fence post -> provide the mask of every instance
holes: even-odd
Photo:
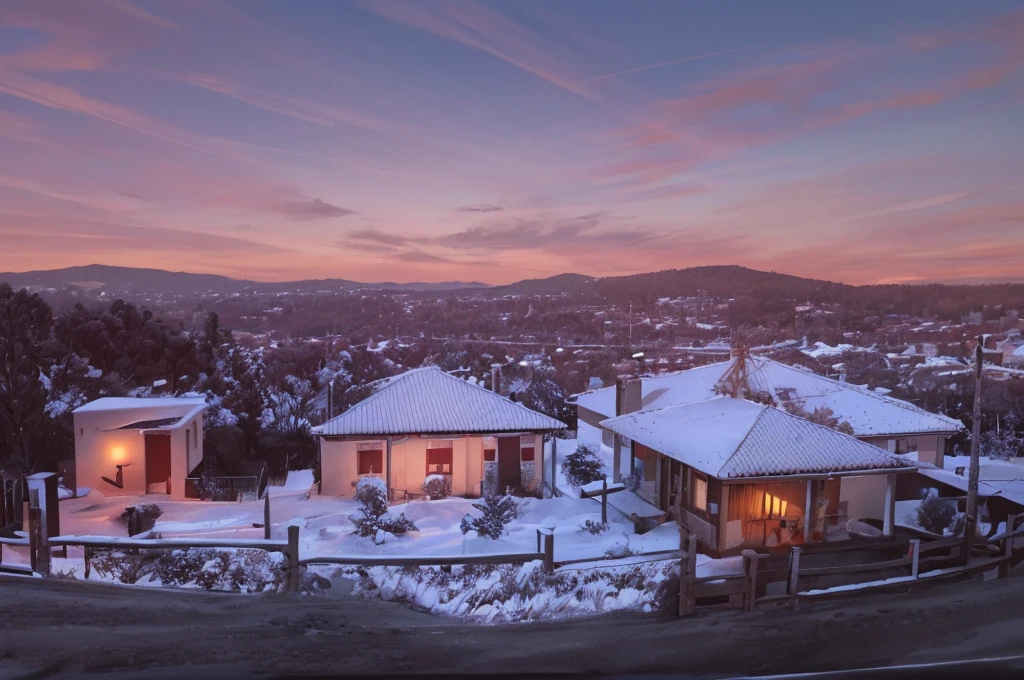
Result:
[[[602,487],[602,524],[607,524],[608,485],[607,482],[607,477],[604,477]]]
[[[1000,565],[998,569],[998,578],[1005,578],[1009,576],[1012,566],[1013,544],[1015,537],[1009,536],[1003,539],[1003,554],[1004,560]],[[1005,532],[1009,533],[1013,531],[1017,516],[1014,514],[1007,514]]]
[[[696,613],[696,569],[697,539],[695,534],[691,533],[687,537],[687,544],[686,553],[681,561],[680,582],[679,616],[689,616]]]
[[[744,573],[747,578],[747,590],[744,595],[743,608],[746,611],[753,611],[756,597],[757,577],[758,564],[759,560],[756,552],[748,549],[742,551],[744,567]]]
[[[544,548],[543,571],[546,573],[553,573],[554,569],[554,535],[553,529],[544,534]]]
[[[917,579],[919,574],[920,548],[920,539],[916,538],[911,538],[910,543],[911,571],[911,577]]]
[[[294,593],[299,591],[299,532],[300,530],[298,526],[288,526],[288,556],[287,591]]]
[[[792,546],[791,553],[790,572],[788,586],[789,603],[792,608],[797,608],[797,600],[799,573],[799,566],[801,550],[799,546]]]
[[[46,577],[51,575],[51,560],[45,502],[41,500],[43,489],[29,487],[29,510],[30,562],[32,571]]]
[[[264,514],[264,539],[269,540],[271,537],[271,525],[270,520],[271,518],[269,490],[265,495]]]

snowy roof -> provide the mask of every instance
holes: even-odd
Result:
[[[174,429],[182,426],[208,407],[205,397],[171,397],[149,398],[107,397],[92,401],[74,409],[73,414],[90,413],[105,413],[110,415],[105,420],[105,429],[137,429],[141,430]]]
[[[790,389],[789,398],[809,412],[822,407],[830,408],[835,416],[851,425],[856,436],[878,436],[885,435],[954,432],[964,428],[960,421],[926,411],[907,402],[895,399],[852,384],[829,379],[802,368],[790,366],[759,355],[747,358],[748,384],[752,390],[768,392],[780,406],[786,395],[779,393]],[[718,396],[715,391],[716,386],[737,359],[726,361],[675,373],[642,378],[642,409],[660,408],[704,400]],[[615,416],[615,387],[609,387],[578,395],[576,404],[605,417]]]
[[[120,397],[103,397],[87,403],[75,409],[73,413],[141,409],[186,408],[190,411],[193,406],[206,405],[206,399],[202,397],[168,397],[146,398]]]
[[[381,381],[375,393],[333,419],[314,429],[315,433],[334,436],[382,435],[491,433],[510,432],[541,432],[565,429],[565,424],[488,390],[449,374],[436,367],[418,368]]]
[[[633,413],[602,421],[602,426],[712,476],[720,478],[742,478],[768,476],[833,473],[886,469],[913,469],[913,462],[850,436],[787,413],[779,409],[740,399],[718,397],[704,401]]]
[[[1024,357],[1024,345],[1023,345],[1019,347],[1014,351],[1012,356],[1017,357]]]

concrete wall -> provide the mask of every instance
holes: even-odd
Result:
[[[121,426],[126,418],[123,410],[74,413],[75,441],[75,466],[76,486],[94,488],[107,495],[141,495],[147,493],[146,483],[145,436],[140,430],[128,430],[108,429]],[[171,439],[171,498],[184,499],[185,477],[203,458],[202,414],[200,414],[180,427],[167,431]],[[120,489],[102,480],[103,476],[116,479],[116,464],[124,464],[123,473],[124,489]],[[192,444],[193,430],[198,436],[196,445]],[[144,414],[136,419],[141,420],[149,417]],[[190,440],[186,452],[186,435]]]
[[[426,477],[426,453],[430,441],[443,441],[452,443],[452,495],[481,495],[484,474],[483,449],[483,438],[478,436],[447,440],[410,437],[404,440],[396,440],[392,446],[392,470],[391,479],[392,489],[399,494],[405,491],[419,494]],[[355,483],[358,479],[358,444],[380,441],[386,463],[386,444],[384,440],[370,439],[358,441],[334,441],[323,439],[321,443],[321,461],[322,495],[353,497],[355,492]],[[535,465],[543,462],[542,435],[523,435],[522,446],[535,445]],[[386,480],[386,474],[382,473],[379,477]]]
[[[886,483],[886,475],[879,474],[853,477],[842,477],[840,485],[840,503],[847,502],[847,518],[871,518],[880,520],[884,519]]]

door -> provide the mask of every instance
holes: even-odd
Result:
[[[503,494],[508,487],[514,488],[521,485],[521,452],[520,437],[498,437],[498,448],[497,452],[498,462],[498,493]]]
[[[170,493],[171,461],[171,439],[170,435],[152,434],[145,434],[146,479],[146,493]]]

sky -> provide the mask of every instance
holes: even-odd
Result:
[[[731,264],[850,283],[1024,280],[1024,2],[684,2],[575,0],[524,2],[176,0],[3,0],[0,4],[0,271],[21,271],[97,263],[209,273],[267,281],[333,277],[364,281],[478,281],[495,284],[568,272],[608,276],[702,265]]]

